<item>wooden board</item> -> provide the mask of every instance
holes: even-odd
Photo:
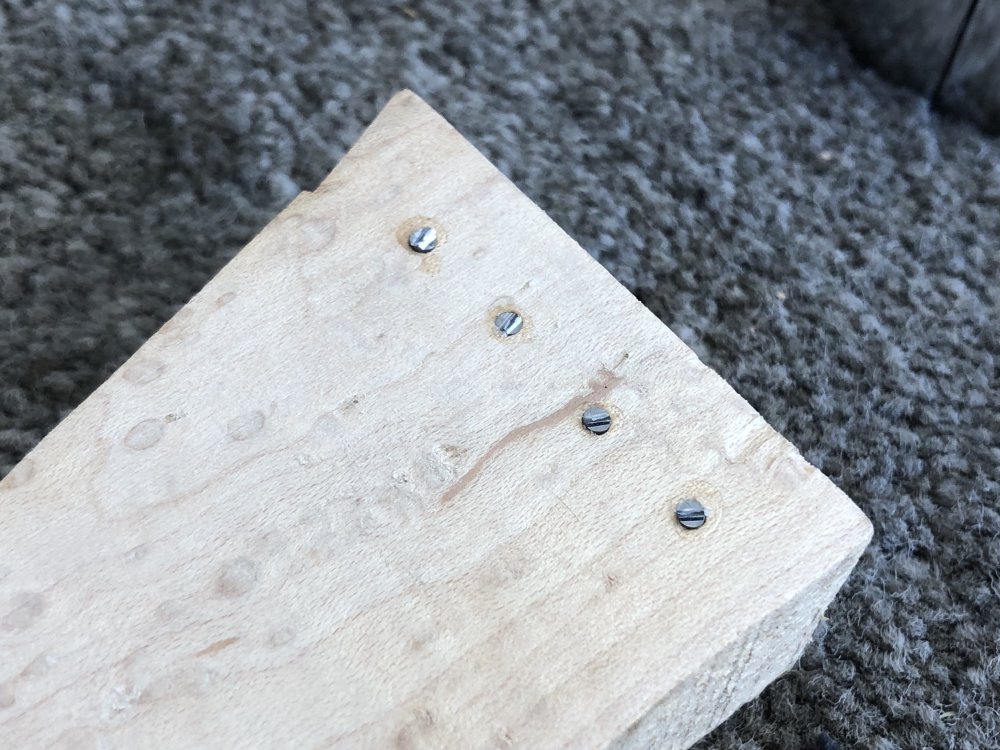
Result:
[[[870,538],[870,525],[856,507],[592,259],[415,95],[405,91],[395,98],[317,191],[302,194],[115,374],[48,436],[0,485],[0,736],[9,748],[325,747],[520,748],[631,746],[687,747],[794,661],[824,608]],[[712,510],[706,526],[689,532],[674,521],[675,504],[696,496]],[[581,427],[580,414],[590,404],[606,404],[616,418],[611,431],[597,437]],[[404,247],[409,229],[426,222],[443,238],[435,252],[420,255]],[[524,331],[506,339],[492,326],[496,313],[508,308],[524,314]]]

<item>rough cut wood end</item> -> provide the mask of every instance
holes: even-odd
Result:
[[[687,747],[790,666],[871,536],[870,524],[854,505],[679,340],[420,99],[406,91],[395,97],[333,173],[313,193],[303,193],[125,364],[0,483],[0,734],[9,748],[316,747],[411,748]],[[711,510],[705,526],[688,531],[675,522],[675,505],[695,497]],[[614,424],[603,436],[584,430],[580,414],[590,405],[606,405]],[[408,233],[424,224],[437,228],[438,246],[424,255],[407,248]],[[500,336],[493,319],[507,309],[524,317],[516,336]]]

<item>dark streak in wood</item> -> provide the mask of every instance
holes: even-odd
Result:
[[[231,637],[217,641],[204,648],[196,653],[195,656],[199,657],[208,656],[219,652],[227,648],[240,640],[240,637]]]
[[[468,471],[456,480],[441,497],[441,505],[446,505],[473,483],[489,462],[509,446],[517,441],[538,430],[559,422],[585,405],[602,397],[621,382],[621,377],[606,369],[601,369],[596,376],[588,384],[590,390],[572,398],[560,408],[534,421],[511,430],[491,446],[487,450]]]

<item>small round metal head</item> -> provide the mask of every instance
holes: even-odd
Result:
[[[586,409],[582,415],[582,422],[585,428],[592,433],[600,435],[605,433],[611,428],[612,420],[609,410],[601,406],[593,406]]]
[[[704,525],[707,519],[708,513],[707,509],[696,499],[689,498],[681,501],[676,507],[675,513],[678,523],[683,527],[687,529],[697,529]]]
[[[523,324],[523,319],[521,315],[514,311],[505,311],[497,315],[494,322],[496,329],[502,334],[507,337],[514,336],[522,330]]]
[[[413,230],[410,234],[408,240],[409,247],[413,250],[420,253],[428,253],[435,249],[437,245],[437,233],[434,227],[428,226],[422,226]]]

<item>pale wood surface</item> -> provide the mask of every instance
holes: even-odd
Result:
[[[528,748],[626,746],[686,747],[788,666],[870,537],[870,525],[856,507],[609,275],[417,97],[405,91],[392,101],[353,150],[314,193],[303,193],[126,364],[42,442],[0,485],[0,735],[8,747],[120,748],[269,747]],[[400,241],[422,216],[438,227],[444,240],[431,255],[413,254]],[[713,509],[705,528],[684,532],[673,520],[673,504],[689,495]],[[613,429],[599,438],[582,429],[579,413],[591,403],[606,403],[617,417]],[[521,335],[503,340],[491,326],[496,312],[520,310],[527,321]]]

